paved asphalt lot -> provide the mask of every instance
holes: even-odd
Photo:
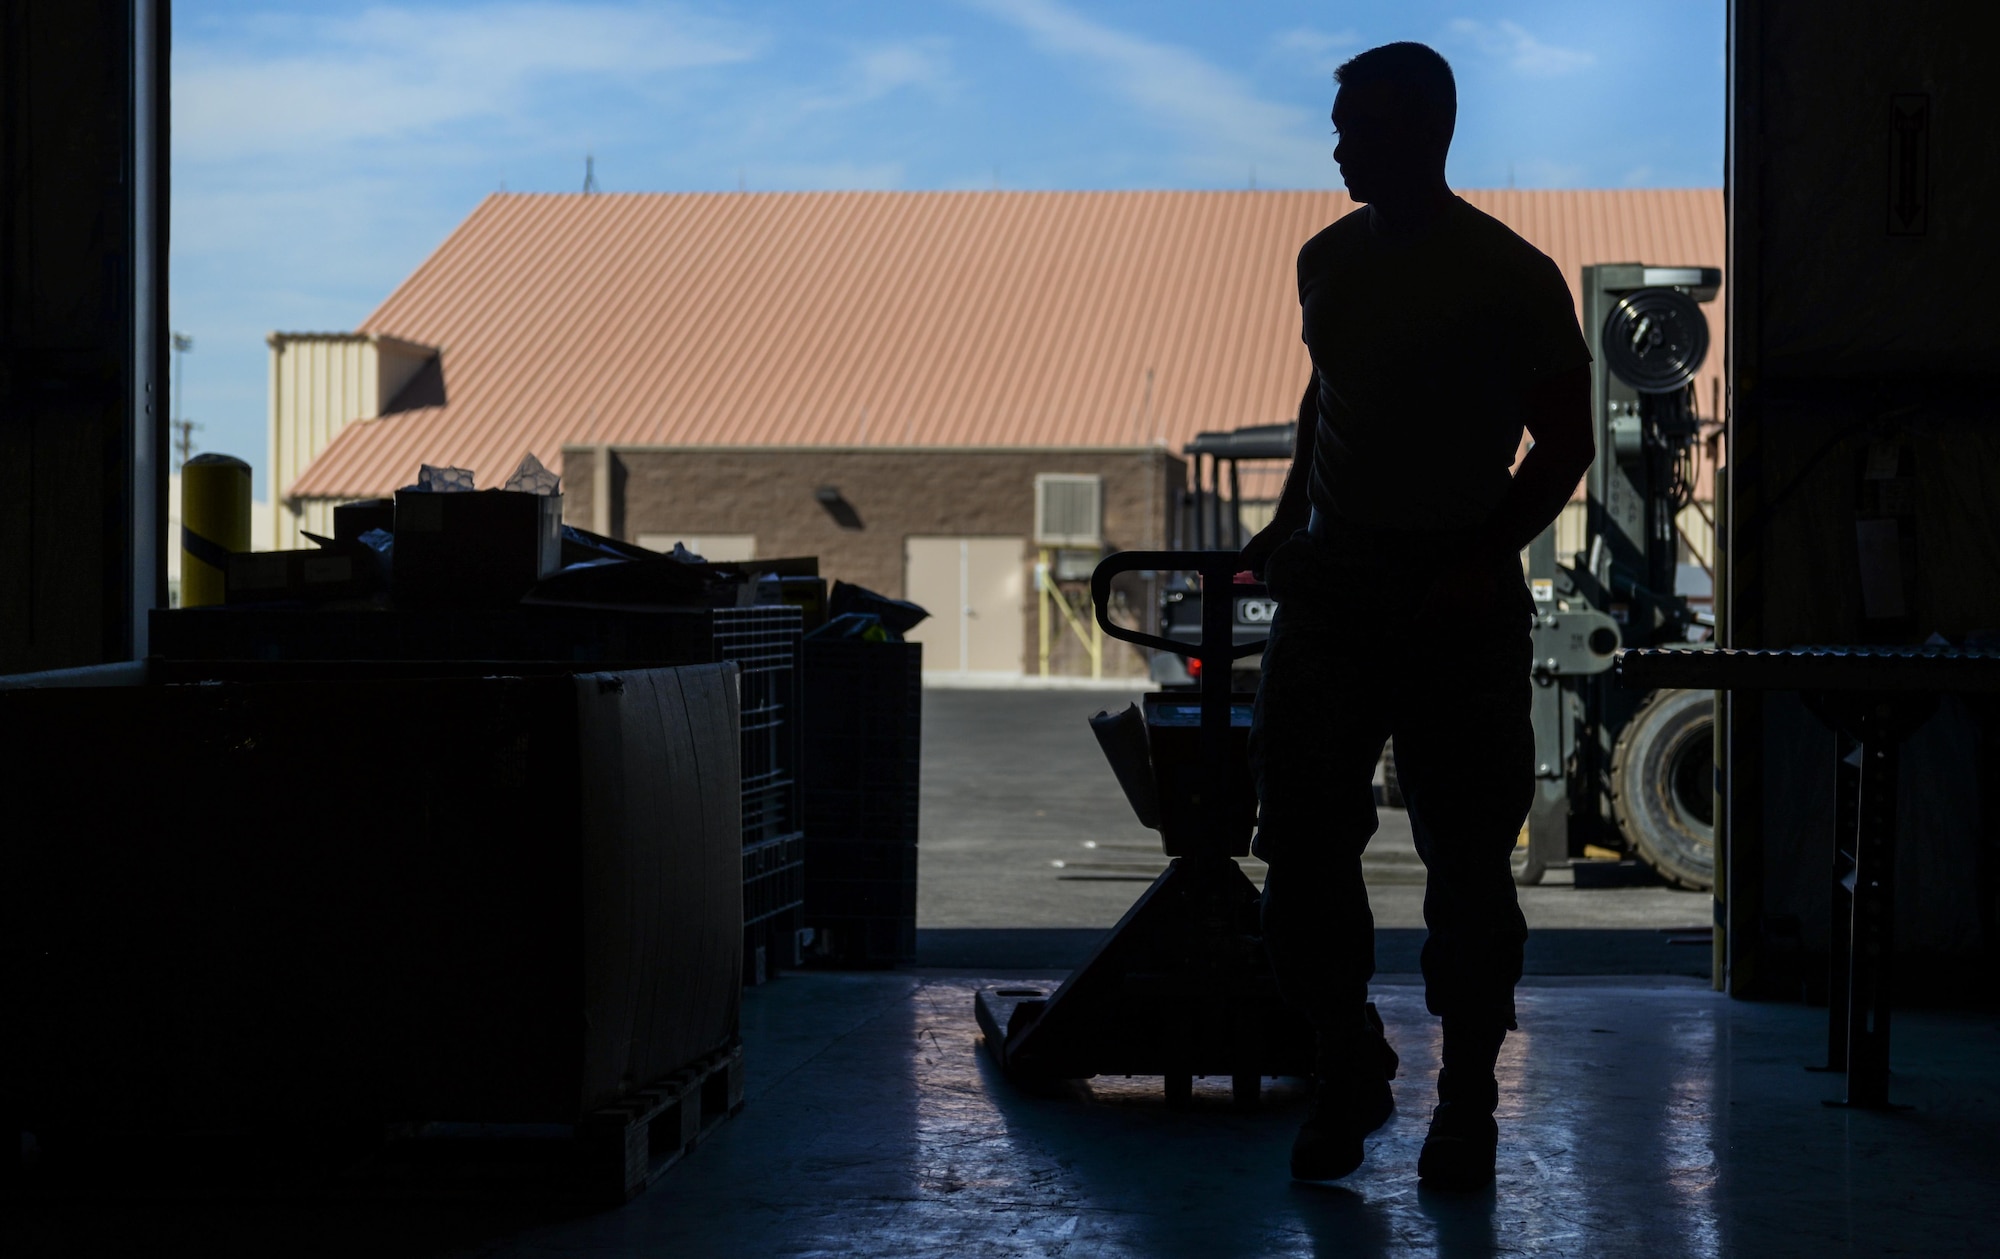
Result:
[[[1125,803],[1086,723],[1091,714],[1135,701],[1139,692],[934,689],[925,691],[918,921],[920,928],[1109,927],[1164,865],[1157,834],[1140,826]],[[1583,890],[1553,882],[1520,891],[1531,928],[1701,929],[1710,922],[1712,902],[1705,896],[1658,887]],[[1378,927],[1421,927],[1422,868],[1416,857],[1405,813],[1385,808],[1365,861]],[[1245,870],[1261,882],[1261,864],[1248,860]]]

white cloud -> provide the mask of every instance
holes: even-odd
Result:
[[[963,0],[967,4],[1018,27],[1047,52],[1088,62],[1109,87],[1153,121],[1179,133],[1190,146],[1181,156],[1182,165],[1204,177],[1238,180],[1253,166],[1264,184],[1276,186],[1324,184],[1330,170],[1325,141],[1311,134],[1317,119],[1307,111],[1259,98],[1244,82],[1189,51],[1105,26],[1051,0]]]
[[[201,162],[416,135],[472,119],[516,116],[527,109],[537,85],[564,79],[635,86],[673,71],[743,61],[756,56],[764,40],[751,31],[667,9],[585,4],[517,3],[432,12],[392,7],[369,8],[350,18],[266,18],[220,39],[199,25],[178,38],[173,75],[175,156]],[[272,47],[308,50],[272,55]]]
[[[1360,43],[1360,35],[1352,29],[1335,32],[1327,32],[1308,27],[1299,27],[1281,33],[1273,41],[1274,49],[1281,54],[1306,61],[1317,69],[1329,73],[1347,59]]]
[[[1518,186],[1524,188],[1573,188],[1585,185],[1586,168],[1582,164],[1537,157],[1519,162],[1515,169]]]
[[[1452,20],[1449,28],[1452,34],[1469,43],[1484,55],[1502,61],[1517,72],[1530,77],[1553,77],[1577,71],[1595,63],[1596,55],[1588,50],[1557,47],[1540,41],[1517,23],[1505,20],[1489,22],[1466,18]]]
[[[942,39],[914,39],[856,48],[844,70],[841,81],[830,92],[805,98],[800,107],[807,112],[845,108],[868,103],[905,89],[920,89],[936,95],[948,95],[955,87],[948,46]]]
[[[787,162],[765,163],[749,168],[746,174],[746,187],[753,191],[758,189],[847,191],[852,190],[897,190],[905,185],[907,174],[904,165],[895,161],[875,162],[830,161],[826,162]]]
[[[870,100],[908,85],[936,89],[950,84],[950,60],[943,40],[928,39],[894,43],[864,50],[856,57],[856,65]]]

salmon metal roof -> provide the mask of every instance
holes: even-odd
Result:
[[[1354,206],[1344,193],[1327,191],[983,192],[490,195],[359,328],[441,348],[445,403],[349,424],[285,492],[293,498],[371,497],[412,481],[421,462],[472,467],[482,485],[496,484],[531,450],[557,471],[564,444],[1011,447],[1181,445],[1197,432],[1289,419],[1310,369],[1299,335],[1294,258],[1303,241]],[[1720,266],[1724,255],[1723,199],[1719,189],[1471,192],[1462,195],[1551,255],[1575,289],[1586,262]],[[1714,345],[1697,394],[1705,413],[1721,361],[1721,300],[1708,305]]]

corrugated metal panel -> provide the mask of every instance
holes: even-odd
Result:
[[[436,352],[428,347],[372,333],[276,333],[268,335],[272,397],[267,434],[271,476],[276,485],[292,484],[351,422],[379,416],[394,396]],[[282,548],[300,545],[299,529],[323,532],[327,521],[301,517],[297,504],[280,499],[264,532],[254,537],[257,544]]]
[[[268,437],[272,482],[280,486],[290,483],[324,451],[352,419],[378,414],[376,351],[368,338],[349,333],[273,333],[268,339],[273,397]],[[269,536],[256,539],[259,545],[283,548],[299,545],[297,513],[281,501],[275,504]]]
[[[530,450],[556,468],[564,444],[1049,446],[1181,444],[1198,431],[1288,419],[1310,366],[1299,339],[1293,263],[1302,241],[1353,207],[1343,193],[1246,191],[491,195],[361,327],[444,349],[445,404],[347,425],[302,475],[274,477],[296,497],[379,495],[411,480],[420,462],[458,464],[494,485]],[[1465,192],[1555,259],[1574,284],[1587,261],[1719,265],[1724,253],[1720,190]],[[1721,346],[1721,301],[1708,307]],[[1703,374],[1719,379],[1719,350]]]

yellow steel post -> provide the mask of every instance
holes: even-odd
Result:
[[[1093,676],[1098,676],[1098,666],[1101,659],[1101,631],[1095,631],[1096,637],[1085,629],[1068,595],[1059,588],[1045,566],[1037,566],[1037,582],[1062,616],[1070,631],[1082,647],[1093,659]],[[1087,606],[1084,614],[1090,614]]]
[[[1050,550],[1042,548],[1035,569],[1035,578],[1039,641],[1039,674],[1043,677],[1049,676],[1051,652],[1049,608],[1048,610]]]
[[[228,455],[208,453],[189,459],[182,469],[181,607],[215,606],[224,602],[228,554],[251,550],[251,468],[245,461]]]
[[[1090,609],[1090,623],[1092,631],[1091,651],[1092,671],[1093,679],[1101,678],[1103,639],[1102,628],[1094,614],[1094,609]],[[1086,601],[1090,596],[1086,595]]]

